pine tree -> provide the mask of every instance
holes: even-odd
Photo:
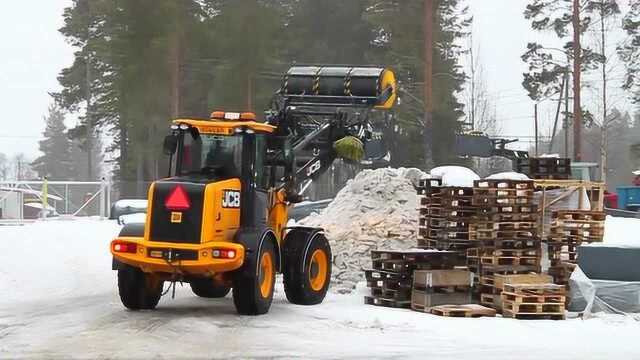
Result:
[[[571,1],[561,0],[531,0],[524,13],[525,18],[531,21],[532,28],[537,31],[554,33],[559,39],[567,40],[562,48],[546,47],[542,44],[534,42],[529,43],[522,59],[529,67],[529,71],[524,74],[523,86],[528,92],[531,99],[538,101],[560,92],[561,84],[565,75],[571,73],[574,60],[573,51],[573,41],[570,37],[572,32],[573,8]],[[609,16],[619,12],[618,0],[586,0],[580,2],[580,30],[583,35],[592,25],[592,17],[597,16]],[[598,69],[599,65],[606,60],[604,56],[581,43],[581,54],[580,59],[582,72]]]
[[[39,157],[31,163],[32,169],[37,172],[39,177],[47,177],[51,180],[68,180],[73,174],[73,169],[70,157],[70,142],[65,131],[66,127],[64,123],[64,115],[60,109],[54,105],[50,105],[48,114],[45,118],[46,126],[44,133],[43,132],[44,139],[39,142],[39,148],[43,155]]]
[[[623,19],[623,28],[628,36],[627,40],[618,47],[618,52],[623,62],[625,63],[626,71],[625,81],[623,87],[631,93],[631,98],[634,103],[640,103],[640,0],[630,0],[630,9]],[[637,122],[637,114],[636,119]]]
[[[424,105],[422,101],[424,84],[424,21],[423,0],[390,1],[373,1],[367,11],[368,18],[375,26],[374,48],[369,57],[380,63],[393,64],[398,76],[401,80],[401,103],[397,110],[397,120],[399,127],[396,134],[398,143],[404,144],[396,149],[394,165],[410,165],[424,168],[426,164],[423,133]],[[434,22],[434,75],[432,87],[434,95],[433,132],[432,140],[433,160],[436,165],[459,161],[452,150],[455,140],[455,133],[461,128],[460,120],[464,114],[464,109],[455,93],[462,91],[466,77],[458,61],[464,51],[458,42],[467,35],[471,21],[463,0],[438,0],[436,4],[436,18]]]

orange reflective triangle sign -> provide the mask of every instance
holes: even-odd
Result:
[[[169,210],[175,211],[179,211],[188,210],[190,207],[190,201],[188,196],[184,188],[180,185],[177,185],[172,191],[165,201],[165,207]]]

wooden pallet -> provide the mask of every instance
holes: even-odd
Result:
[[[481,259],[481,265],[508,266],[540,266],[540,258],[536,256],[531,257],[531,256],[526,257],[524,256],[520,257],[510,256],[482,256]]]
[[[482,267],[482,275],[492,275],[501,274],[505,275],[518,274],[523,274],[536,273],[540,272],[540,267],[531,265],[495,265],[484,264]]]
[[[534,182],[530,180],[497,180],[499,179],[492,180],[486,179],[484,180],[478,180],[474,181],[474,188],[485,188],[508,189],[517,189],[521,190],[532,189],[534,188]]]
[[[411,278],[410,274],[403,274],[394,272],[384,271],[372,269],[366,269],[365,272],[365,279],[368,281],[376,281],[380,280],[385,281],[409,281],[410,283]]]
[[[469,187],[442,187],[440,193],[442,196],[451,198],[464,197],[470,196],[474,194],[474,189]]]
[[[544,284],[540,283],[516,284],[512,284],[508,283],[504,285],[504,291],[507,292],[524,296],[535,296],[558,295],[566,295],[566,290],[565,286],[549,283]]]
[[[470,240],[470,237],[468,229],[461,228],[457,229],[429,229],[426,235],[429,239],[444,240]]]
[[[562,220],[566,220],[581,221],[579,220],[588,221],[593,221],[604,222],[606,219],[606,214],[602,211],[573,210],[552,210],[552,218]]]
[[[376,298],[389,299],[397,301],[410,301],[412,292],[410,288],[401,289],[397,289],[397,290],[379,287],[370,287],[371,295]]]
[[[456,219],[460,220],[465,219],[470,219],[477,214],[477,209],[474,207],[462,207],[453,209],[444,207],[429,207],[428,211],[428,215],[432,217],[438,217],[450,219]]]
[[[485,306],[498,310],[498,311],[502,309],[502,307],[500,295],[498,295],[490,293],[481,293],[480,296],[480,304],[484,306]]]
[[[451,220],[443,218],[426,218],[429,228],[438,229],[467,229],[468,230],[470,223],[469,221],[463,221]],[[422,225],[422,220],[419,224]]]
[[[537,226],[535,221],[504,221],[500,222],[496,221],[476,221],[470,224],[470,228],[472,231],[479,230],[493,230],[495,231],[500,230],[505,231],[522,230],[526,230],[533,229]]]
[[[473,219],[474,222],[536,222],[539,217],[537,213],[533,212],[520,213],[520,212],[497,213],[487,212],[483,212],[482,213],[483,209],[479,209],[479,214],[475,215]]]
[[[532,204],[530,205],[507,205],[503,206],[501,205],[483,206],[477,208],[477,212],[479,216],[499,214],[526,214],[530,213],[534,214],[537,213],[537,206]]]
[[[442,180],[433,178],[434,179],[423,179],[419,180],[418,185],[418,189],[428,189],[437,188],[441,186],[442,184]]]
[[[420,262],[409,260],[376,260],[372,262],[372,266],[375,270],[395,272],[405,274],[409,274],[415,270],[421,270],[444,269],[452,268],[460,261],[458,260],[450,262],[427,262],[429,261]]]
[[[550,283],[554,280],[552,277],[546,274],[538,274],[534,273],[532,274],[514,274],[510,275],[502,274],[497,274],[493,275],[494,282],[494,286],[500,291],[504,290],[505,284],[537,284],[541,283],[546,284]]]
[[[380,298],[372,296],[364,296],[364,303],[368,305],[372,305],[379,306],[394,308],[403,308],[407,309],[411,307],[411,301],[401,301],[392,299]]]
[[[371,250],[371,257],[372,261],[399,260],[410,262],[427,262],[442,263],[455,262],[457,254],[451,252],[415,250],[401,251],[391,250]]]
[[[486,307],[480,305],[472,304],[466,304],[464,305],[445,305],[435,306],[430,309],[431,314],[439,316],[448,317],[464,317],[468,318],[487,317],[496,317],[496,310]]]
[[[427,238],[423,237],[418,239],[418,243],[419,247],[432,249],[445,250],[456,252],[466,252],[466,248],[477,246],[478,242],[470,240],[454,239],[443,240],[441,239],[435,239]]]
[[[495,249],[521,249],[540,248],[540,240],[536,239],[484,239],[477,242],[482,245],[482,248],[488,251]]]
[[[533,193],[533,189],[527,189],[521,190],[523,189],[495,188],[474,188],[473,193],[474,196],[479,196],[502,197],[532,197],[534,192]]]
[[[482,275],[480,276],[479,277],[479,284],[484,286],[493,287],[494,287],[494,275]],[[490,292],[493,293],[493,291]]]
[[[532,205],[535,200],[531,197],[503,197],[477,196],[475,194],[470,205],[479,207],[496,206],[500,207],[513,206],[519,206]]]
[[[531,248],[509,249],[504,249],[500,248],[492,251],[493,256],[502,257],[516,257],[520,258],[529,257],[540,257],[540,248]]]
[[[497,230],[477,230],[469,231],[469,239],[472,240],[484,241],[485,240],[524,240],[535,239],[537,233],[533,228],[528,230],[513,230],[509,231]]]
[[[503,301],[509,301],[515,303],[553,303],[564,304],[566,300],[566,296],[562,295],[526,295],[513,293],[505,291],[502,291],[501,295]]]

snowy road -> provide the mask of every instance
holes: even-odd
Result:
[[[505,359],[640,359],[640,348],[637,344],[640,323],[630,318],[610,316],[588,320],[548,321],[521,321],[505,319],[451,319],[405,311],[362,305],[362,293],[347,296],[331,294],[321,306],[305,307],[288,304],[280,286],[269,314],[259,317],[236,316],[231,298],[210,300],[194,297],[187,287],[178,290],[176,299],[163,298],[156,311],[128,312],[121,306],[116,290],[115,274],[110,270],[107,242],[119,229],[114,223],[93,221],[38,223],[22,227],[0,227],[0,358],[247,358],[338,358]]]

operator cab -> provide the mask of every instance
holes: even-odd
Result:
[[[229,179],[250,176],[255,183],[267,187],[273,184],[266,179],[265,168],[265,159],[267,152],[267,137],[275,130],[272,126],[255,122],[255,115],[251,113],[236,113],[214,112],[210,120],[194,120],[180,119],[173,122],[171,134],[166,137],[164,143],[164,152],[171,157],[171,164],[169,177],[173,177],[201,182],[212,182]]]

